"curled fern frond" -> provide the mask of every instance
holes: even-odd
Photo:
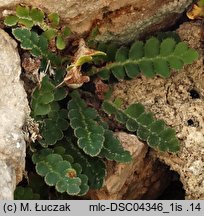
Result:
[[[77,142],[79,147],[87,154],[91,156],[97,156],[100,152],[103,147],[104,141],[104,131],[103,127],[99,125],[95,119],[97,118],[97,113],[94,109],[90,108],[88,108],[86,104],[80,97],[78,92],[76,91],[75,91],[71,94],[72,98],[68,104],[68,111],[69,109],[68,117],[70,120],[70,126],[74,129],[74,133],[78,140]]]
[[[130,49],[126,47],[122,46],[115,53],[115,49],[113,50],[114,56],[114,61],[107,63],[107,65],[99,70],[99,76],[105,80],[109,79],[111,73],[119,80],[123,80],[126,77],[133,78],[141,73],[148,77],[152,77],[156,75],[160,75],[162,77],[170,77],[170,69],[180,69],[186,64],[190,64],[198,58],[198,53],[193,49],[188,47],[188,45],[184,42],[178,42],[172,38],[167,38],[161,41],[153,36],[144,43],[141,41],[136,41],[131,45]]]
[[[162,151],[176,152],[179,151],[180,147],[178,138],[176,137],[176,133],[174,129],[167,127],[164,121],[162,120],[157,120],[153,118],[153,114],[150,112],[146,112],[144,107],[142,104],[138,103],[130,105],[125,111],[121,110],[114,106],[115,105],[104,100],[102,107],[105,112],[110,115],[115,115],[117,121],[118,121],[126,126],[127,130],[132,131],[130,132],[135,132],[139,139],[146,141],[149,146],[155,149]]]

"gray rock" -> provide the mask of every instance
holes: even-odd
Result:
[[[97,0],[99,1],[91,0],[80,0],[82,1],[74,0],[32,0],[34,1],[26,0],[0,0],[0,7],[10,9],[14,9],[16,4],[21,3],[25,3],[42,9],[47,12],[58,12],[65,23],[69,25],[73,31],[82,34],[89,31],[96,24],[99,28],[101,35],[97,38],[104,41],[111,40],[117,40],[123,43],[134,39],[146,33],[151,33],[170,26],[174,24],[181,14],[192,2],[192,0],[141,0]]]
[[[1,118],[0,125],[0,199],[13,199],[13,192],[17,183],[19,183],[22,179],[23,174],[25,166],[25,154],[26,146],[22,129],[26,117],[29,113],[29,110],[26,92],[23,87],[23,83],[19,79],[21,71],[19,54],[18,54],[16,42],[10,38],[8,34],[2,30],[0,30],[0,120]]]

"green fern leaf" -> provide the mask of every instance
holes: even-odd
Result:
[[[179,151],[180,146],[174,130],[165,126],[165,125],[164,121],[154,119],[153,114],[149,112],[145,112],[143,105],[138,103],[130,105],[127,109],[123,111],[117,108],[112,104],[106,101],[104,101],[102,107],[104,111],[108,114],[113,114],[117,117],[118,113],[123,113],[126,117],[123,122],[119,122],[125,124],[127,129],[132,132],[136,132],[136,134],[141,140],[146,141],[149,146],[158,150],[163,151],[175,152]]]
[[[70,36],[72,33],[70,28],[66,26],[65,26],[62,31],[62,37],[64,38]]]
[[[39,90],[37,87],[33,93],[31,103],[32,112],[33,116],[43,115],[47,115],[51,110],[51,108],[50,103],[54,101],[54,92],[55,86],[53,85],[52,84],[49,79],[48,76],[45,76],[42,81],[41,83],[41,87]]]
[[[113,52],[113,55],[115,52],[115,61],[110,61],[110,57],[107,58],[107,65],[99,69],[99,76],[105,80],[109,79],[111,73],[120,81],[126,77],[132,78],[136,77],[139,73],[143,73],[146,76],[151,78],[155,76],[155,75],[159,75],[166,78],[170,76],[170,69],[181,69],[184,64],[190,64],[194,62],[198,57],[198,53],[194,49],[188,48],[187,44],[183,42],[179,42],[172,38],[166,38],[161,41],[154,37],[148,39],[145,44],[143,42],[139,41],[134,42],[130,48],[124,47],[119,48],[118,50]]]
[[[31,29],[34,25],[38,25],[41,26],[44,21],[45,16],[43,11],[37,8],[31,8],[31,10],[28,6],[24,6],[18,5],[16,9],[16,16],[10,15],[5,18],[4,24],[8,26],[13,26],[17,24],[18,23],[21,25],[25,26],[27,28]]]
[[[59,111],[49,112],[48,118],[44,120],[43,121],[41,129],[41,134],[43,138],[43,139],[39,141],[43,145],[52,145],[56,144],[57,141],[62,139],[64,136],[63,131],[67,130],[69,125],[68,126],[68,121],[64,117],[64,111],[62,110]],[[67,113],[65,112],[66,113],[65,115],[67,115]]]
[[[111,69],[113,75],[119,80],[123,80],[125,77],[126,73],[125,72],[125,68],[124,68],[120,66],[116,66]]]
[[[10,15],[6,17],[4,21],[4,24],[7,26],[12,27],[10,26],[15,26],[17,23],[19,19],[17,16],[13,15]]]
[[[60,18],[58,14],[56,13],[52,13],[48,15],[48,18],[51,23],[52,27],[54,27],[54,28],[58,26],[60,22]]]
[[[29,7],[25,6],[27,7],[25,7],[18,5],[16,8],[16,15],[21,18],[29,18],[29,15],[30,11]]]
[[[66,147],[66,151],[65,155],[68,154],[72,155],[72,156],[76,162],[80,164],[82,168],[82,173],[86,175],[88,178],[88,183],[90,188],[93,189],[99,189],[102,187],[106,173],[106,168],[104,162],[99,158],[95,157],[91,157],[89,156],[79,149],[77,145],[73,144],[73,143],[70,138],[67,138],[67,142],[63,144],[62,144],[65,149]]]
[[[143,60],[145,61],[141,61],[139,64],[139,67],[143,74],[147,77],[152,78],[154,76],[155,76],[156,73],[155,73],[152,62],[147,60]]]
[[[127,60],[128,58],[128,52],[129,50],[125,47],[121,47],[121,48],[117,50],[115,57],[115,61],[118,62],[123,62]]]
[[[106,50],[107,56],[107,61],[115,61],[115,56],[119,46],[115,43],[112,43],[108,45],[107,48],[107,52]]]
[[[170,69],[167,61],[161,59],[161,60],[156,59],[156,60],[153,61],[154,69],[156,71],[161,75],[164,77],[169,77],[170,75]]]
[[[100,78],[103,80],[109,80],[110,76],[110,70],[105,68],[101,70],[99,76],[100,74]]]
[[[30,15],[31,19],[35,22],[39,22],[39,23],[43,22],[45,17],[44,12],[36,8],[32,8],[30,11]]]
[[[55,101],[59,101],[64,99],[64,97],[65,99],[68,93],[66,89],[64,88],[57,88],[54,93],[54,97]]]
[[[66,45],[66,44],[62,36],[60,35],[58,35],[56,41],[56,45],[59,50],[61,50],[65,49]]]
[[[173,56],[169,58],[168,61],[169,64],[172,69],[174,69],[178,70],[182,69],[183,65],[184,65],[183,61]]]
[[[42,35],[39,36],[37,33],[26,28],[16,28],[12,30],[12,32],[16,39],[21,42],[21,48],[26,50],[30,50],[32,55],[36,57],[40,57],[41,56],[44,58],[48,59],[55,65],[60,63],[59,57],[57,57],[54,53],[50,53],[48,50],[48,42],[46,38]]]
[[[87,154],[93,156],[95,156],[99,154],[103,146],[104,142],[104,130],[95,120],[97,116],[97,115],[96,111],[90,108],[87,108],[85,103],[80,97],[77,91],[73,91],[71,95],[72,99],[68,104],[68,108],[69,112],[68,116],[70,120],[70,125],[74,130],[75,136],[76,136],[78,140],[77,142],[80,148]]]
[[[146,41],[144,48],[145,57],[149,58],[153,58],[159,55],[160,47],[160,43],[158,39],[154,37],[151,38]]]
[[[130,49],[129,54],[129,58],[133,60],[141,59],[144,55],[144,43],[141,41],[137,41],[133,43]]]
[[[47,29],[47,30],[43,32],[43,36],[44,36],[50,41],[57,36],[57,30],[52,28],[51,28]]]
[[[48,114],[51,115],[50,113],[52,110],[52,113],[56,112],[60,112],[57,114],[60,116],[63,111],[59,111],[59,105],[55,102],[64,99],[67,95],[67,90],[66,92],[65,88],[58,88],[57,90],[50,80],[48,76],[45,76],[42,80],[40,89],[37,87],[34,91],[32,95],[31,105],[32,111],[32,116],[35,117],[40,116],[44,116]],[[62,118],[68,118],[66,117],[68,116],[64,117]],[[56,124],[59,124],[60,120],[59,122]],[[55,122],[56,118],[54,121]]]
[[[127,75],[129,78],[133,78],[139,75],[140,73],[140,71],[139,66],[131,63],[126,64],[124,65],[125,71]],[[101,77],[101,73],[100,71],[100,75]]]
[[[103,149],[101,151],[100,156],[103,157],[107,158],[109,160],[115,160],[115,161],[124,163],[125,162],[130,162],[132,159],[130,153],[127,151],[125,151],[120,143],[120,141],[115,137],[114,136],[113,132],[109,130],[106,130],[104,136],[105,134],[105,140]]]
[[[32,20],[20,18],[19,21],[18,19],[19,24],[26,26],[25,27],[29,29],[33,27],[34,24]]]
[[[194,60],[198,58],[198,53],[194,51],[196,50],[191,49],[189,49],[181,55],[182,60],[184,63],[185,64],[191,64],[195,61]]]
[[[161,43],[160,48],[160,55],[162,56],[166,56],[164,57],[171,55],[173,53],[176,46],[176,41],[172,38],[168,38],[164,39]]]
[[[55,186],[56,190],[61,193],[66,192],[70,195],[80,195],[84,193],[86,187],[86,193],[88,188],[87,181],[87,177],[81,173],[82,170],[79,164],[72,164],[69,162],[63,159],[61,155],[52,152],[54,151],[49,149],[47,150],[44,149],[34,154],[32,158],[33,162],[36,164],[36,171],[40,176],[44,177],[45,183],[50,186]]]

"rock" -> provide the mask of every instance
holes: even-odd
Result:
[[[148,149],[147,145],[139,141],[135,135],[128,134],[124,132],[117,132],[116,135],[119,139],[126,150],[130,151],[133,159],[131,163],[123,164],[125,163],[117,163],[110,161],[107,162],[107,174],[104,186],[101,190],[94,191],[90,191],[89,196],[93,199],[107,200],[114,199],[153,199],[157,198],[168,184],[168,173],[166,167],[164,166],[156,160],[153,159],[148,153]]]
[[[18,54],[16,42],[10,38],[8,34],[2,30],[0,30],[0,119],[1,117],[0,126],[0,200],[5,199],[12,199],[14,190],[17,183],[19,183],[22,179],[23,174],[25,166],[25,156],[26,146],[22,129],[26,117],[29,113],[29,110],[26,92],[23,87],[23,84],[20,80],[20,75],[21,71],[19,54]]]
[[[170,126],[176,129],[177,135],[181,143],[181,151],[177,154],[160,153],[160,152],[155,153],[158,158],[170,166],[171,169],[179,173],[181,182],[182,182],[186,193],[186,199],[204,199],[204,164],[203,160],[204,156],[204,120],[203,116],[204,98],[204,77],[203,54],[203,47],[201,41],[202,31],[202,27],[200,24],[192,23],[183,23],[178,30],[179,35],[183,40],[188,42],[190,46],[196,49],[200,52],[200,56],[199,60],[191,65],[185,67],[180,72],[174,72],[169,79],[164,79],[157,77],[153,79],[149,79],[142,76],[130,81],[126,81],[114,85],[113,98],[121,98],[126,106],[135,102],[140,102],[144,104],[147,109],[153,112],[156,118],[162,119]]]
[[[97,39],[104,40],[117,40],[124,43],[134,39],[146,33],[151,33],[170,26],[174,24],[181,14],[192,2],[192,0],[159,0],[155,1],[149,0],[97,0],[99,1],[91,0],[83,0],[79,1],[75,0],[46,0],[42,1],[36,0],[31,1],[29,0],[0,0],[0,9],[12,9],[19,3],[24,3],[42,9],[47,12],[55,12],[59,13],[64,22],[70,26],[72,30],[80,34],[89,31],[93,26],[97,25],[101,34]]]

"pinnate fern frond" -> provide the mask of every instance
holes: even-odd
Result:
[[[179,151],[180,147],[179,142],[176,136],[175,130],[166,126],[165,122],[162,120],[156,120],[151,112],[146,112],[144,107],[142,104],[138,103],[130,105],[127,109],[124,110],[124,111],[114,106],[115,105],[104,100],[102,107],[105,112],[110,115],[115,115],[117,121],[118,121],[126,126],[127,130],[132,131],[130,132],[135,132],[139,139],[146,141],[149,146],[155,149],[162,151],[176,152]]]
[[[130,48],[122,46],[117,51],[113,50],[114,56],[114,61],[108,62],[105,67],[99,69],[99,76],[105,80],[109,79],[111,73],[119,80],[122,80],[126,77],[133,78],[141,73],[148,77],[154,77],[155,75],[159,75],[163,77],[170,77],[170,69],[180,69],[186,64],[190,64],[198,58],[198,53],[193,49],[188,47],[188,45],[184,42],[178,42],[172,38],[167,38],[161,41],[154,37],[148,39],[145,43],[141,41],[136,41],[132,44]],[[106,61],[110,61],[108,58]]]
[[[43,146],[53,145],[56,144],[57,141],[61,140],[64,136],[63,131],[67,130],[69,125],[67,119],[67,110],[62,109],[57,111],[52,111],[48,114],[48,118],[44,119],[42,124],[41,125],[41,135],[43,139],[39,141]]]
[[[9,15],[5,17],[4,23],[5,25],[10,27],[18,25],[19,26],[23,26],[29,29],[29,30],[33,28],[34,26],[38,26],[39,27],[44,31],[42,35],[48,40],[51,41],[52,39],[56,39],[56,46],[59,50],[63,50],[66,46],[66,38],[71,35],[71,30],[67,27],[65,27],[61,29],[59,29],[60,19],[59,15],[56,13],[52,13],[47,16],[47,19],[45,19],[45,15],[43,11],[41,9],[25,6],[18,5],[16,9],[16,14],[14,15]]]
[[[41,86],[36,88],[33,93],[32,96],[31,104],[32,112],[32,116],[42,116],[46,115],[52,111],[58,111],[58,104],[54,103],[57,101],[64,99],[67,95],[67,91],[63,88],[56,89],[54,85],[52,83],[48,76],[44,76],[41,83]]]
[[[21,25],[23,25],[28,28],[32,28],[33,26],[38,24],[44,21],[45,15],[43,11],[37,8],[31,8],[31,10],[28,6],[24,6],[18,5],[16,8],[16,15],[9,15],[5,18],[4,23],[6,25],[12,27],[10,26],[15,26],[17,23]]]
[[[109,160],[113,160],[122,163],[130,162],[132,159],[130,153],[123,148],[120,142],[114,135],[112,131],[108,130],[106,130],[104,136],[105,136],[105,140],[103,148],[100,153],[100,156],[105,158]]]
[[[66,153],[71,155],[75,161],[81,165],[82,169],[82,173],[86,175],[88,178],[89,187],[92,189],[99,189],[102,187],[106,173],[106,168],[105,164],[102,159],[101,159],[97,157],[90,157],[90,156],[86,154],[75,145],[70,138],[67,138],[67,141],[64,145],[63,143],[63,148],[65,148],[66,149],[65,154],[66,156]]]
[[[77,141],[79,147],[87,154],[91,156],[97,156],[100,152],[103,147],[104,141],[104,131],[103,127],[99,125],[95,119],[97,118],[97,113],[94,109],[90,108],[88,108],[86,104],[80,97],[78,92],[76,91],[75,91],[71,94],[72,98],[68,104],[68,117],[70,120],[70,126],[74,129],[74,133],[78,140]]]
[[[42,35],[39,36],[37,33],[26,28],[16,28],[11,30],[14,36],[21,44],[20,44],[22,49],[29,50],[34,57],[42,57],[49,60],[55,65],[59,65],[61,60],[60,59],[58,56],[48,50],[48,42],[47,38]]]
[[[74,91],[72,94],[72,100],[68,104],[68,109],[69,111],[68,116],[70,120],[70,126],[74,129],[74,133],[78,140],[77,142],[79,147],[88,155],[93,156],[105,157],[110,160],[114,160],[118,162],[127,162],[131,160],[131,157],[128,151],[125,151],[122,146],[118,139],[114,136],[112,132],[102,124],[96,110],[87,107],[85,103],[79,96],[78,92]]]

